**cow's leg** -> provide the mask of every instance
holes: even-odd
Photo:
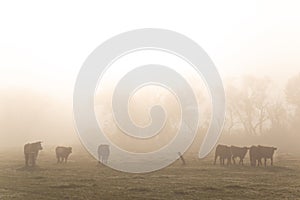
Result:
[[[236,164],[235,159],[234,155],[233,157],[232,155],[233,164],[235,165]]]
[[[67,163],[68,157],[67,155],[65,158],[65,163]]]
[[[28,158],[28,165],[31,166],[32,166],[32,155],[33,154],[29,153]]]
[[[99,155],[99,163],[102,163],[102,157],[103,156]]]
[[[28,166],[32,166],[32,155],[33,154],[29,153],[28,158]]]
[[[109,155],[106,155],[105,160],[106,165],[108,163]]]
[[[216,153],[215,155],[214,161],[213,165],[214,164],[215,166],[217,158],[218,157]]]
[[[28,164],[29,156],[28,154],[24,154],[25,156],[25,165],[27,168]]]
[[[103,164],[106,164],[107,162],[107,156],[105,156],[107,155],[103,156]]]
[[[36,162],[36,158],[34,153],[32,153],[31,156],[32,166],[35,166]]]
[[[267,158],[264,158],[264,165],[266,168],[266,164]]]
[[[227,165],[231,165],[231,156],[227,158]]]
[[[243,165],[243,160],[240,156],[240,159],[239,164],[242,165]]]
[[[256,167],[256,159],[252,158],[250,159],[251,165],[252,167]]]
[[[273,166],[273,156],[269,159],[271,159],[271,166]]]
[[[262,158],[258,159],[258,166],[262,166],[262,162],[261,159]]]

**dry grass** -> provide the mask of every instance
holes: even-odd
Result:
[[[248,166],[238,166],[224,167],[212,165],[212,158],[210,157],[204,160],[199,160],[195,157],[186,158],[187,166],[182,166],[180,161],[167,168],[156,172],[145,174],[130,174],[118,172],[110,169],[99,164],[84,151],[76,151],[71,155],[69,164],[56,164],[54,153],[46,150],[40,154],[38,161],[38,167],[31,169],[23,168],[23,161],[22,152],[0,152],[0,200],[20,199],[24,200],[29,199],[79,199],[159,199],[300,199],[300,157],[289,155],[277,156],[274,167],[262,168],[252,168]]]

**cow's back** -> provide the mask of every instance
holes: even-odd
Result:
[[[231,146],[230,148],[232,156],[237,157],[239,157],[244,158],[248,150],[248,148],[246,147],[241,147]]]
[[[256,158],[260,157],[260,153],[258,147],[256,146],[251,146],[249,152],[250,157]]]
[[[216,155],[222,157],[230,157],[231,155],[230,147],[229,147],[225,145],[218,145],[216,149]]]
[[[35,153],[36,152],[33,146],[33,144],[29,143],[28,143],[24,145],[24,154],[28,154]]]
[[[256,166],[256,161],[260,162],[261,156],[259,149],[257,146],[251,146],[249,152],[251,166]]]
[[[110,153],[109,145],[99,145],[98,150],[98,154],[101,155],[109,155]]]
[[[258,149],[260,153],[261,157],[265,158],[269,158],[273,157],[274,153],[276,149],[277,148],[271,147],[269,147],[258,145]]]
[[[56,155],[59,156],[66,156],[68,154],[67,147],[56,147]]]

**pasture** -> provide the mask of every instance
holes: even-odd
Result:
[[[0,200],[20,199],[24,200],[45,199],[73,199],[77,200],[102,199],[202,199],[300,199],[300,156],[283,154],[278,153],[275,155],[274,166],[265,168],[253,168],[249,166],[249,154],[245,159],[245,166],[226,166],[212,165],[213,161],[213,153],[207,158],[203,160],[198,160],[196,156],[185,156],[187,166],[182,166],[180,160],[168,167],[159,171],[146,174],[131,174],[115,171],[99,164],[86,152],[79,147],[74,147],[73,153],[70,156],[69,164],[56,164],[54,148],[45,148],[39,155],[36,168],[24,168],[24,160],[22,148],[13,150],[0,150]]]

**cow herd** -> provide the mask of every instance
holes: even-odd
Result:
[[[238,157],[239,164],[244,165],[244,159],[249,149],[250,162],[251,166],[262,166],[262,158],[264,161],[265,168],[267,164],[267,159],[271,159],[271,165],[273,165],[273,157],[274,153],[277,148],[273,147],[269,147],[258,145],[259,146],[243,147],[231,146],[223,145],[219,144],[216,148],[214,160],[214,165],[219,157],[221,166],[226,164],[230,165],[232,161],[235,165]],[[43,149],[41,142],[36,142],[34,143],[29,143],[24,145],[24,149],[25,163],[26,166],[35,166],[37,158],[39,151]],[[66,163],[70,154],[72,153],[72,147],[66,147],[58,146],[55,150],[56,155],[57,163]],[[98,160],[102,163],[107,164],[110,153],[109,145],[102,144],[98,146]],[[184,157],[180,156],[182,159]]]
[[[262,159],[264,160],[264,164],[265,168],[267,164],[267,159],[271,159],[271,165],[273,165],[273,157],[274,153],[277,148],[273,147],[269,147],[258,145],[259,146],[243,147],[231,146],[223,145],[219,144],[216,148],[214,161],[214,165],[219,157],[220,162],[220,165],[226,165],[224,164],[230,165],[232,160],[234,165],[235,163],[236,165],[236,158],[239,158],[239,164],[243,165],[244,163],[244,159],[249,149],[250,165],[254,167],[257,166],[262,166]]]
[[[33,143],[29,143],[24,145],[25,167],[31,166],[35,166],[36,165],[36,161],[39,151],[43,149],[42,145],[40,144],[43,142],[37,142]],[[58,146],[55,150],[56,157],[57,161],[57,163],[67,163],[68,158],[69,156],[72,152],[72,147],[67,147]],[[98,150],[99,162],[101,162],[105,164],[107,164],[110,152],[109,145],[106,145],[103,144],[99,145]]]

